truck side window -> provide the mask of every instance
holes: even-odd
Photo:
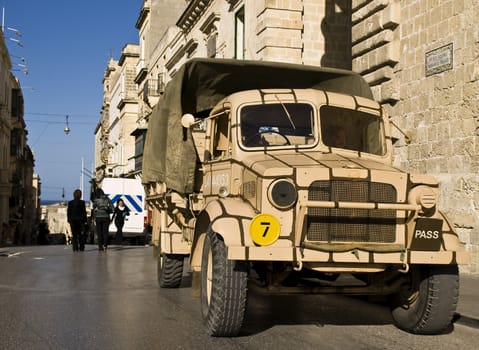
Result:
[[[213,159],[219,159],[226,158],[229,154],[229,121],[228,114],[224,113],[215,119],[215,130],[213,138]]]

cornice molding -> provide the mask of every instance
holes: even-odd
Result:
[[[217,29],[215,25],[215,21],[216,22],[220,19],[220,15],[218,13],[212,12],[205,20],[203,24],[200,27],[200,31],[206,35],[211,33],[213,29]]]
[[[184,33],[188,33],[201,17],[204,12],[212,0],[192,0],[187,7],[177,22],[176,25],[182,29]]]
[[[140,30],[148,16],[150,12],[150,7],[147,5],[145,5],[141,10],[135,26],[136,29]]]

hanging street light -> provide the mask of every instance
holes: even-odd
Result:
[[[70,132],[70,130],[68,122],[68,117],[70,116],[66,115],[66,125],[64,129],[64,132],[67,136]]]

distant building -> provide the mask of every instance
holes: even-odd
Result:
[[[142,144],[151,110],[158,102],[166,84],[185,61],[194,57],[230,58],[288,62],[328,67],[351,69],[362,74],[371,86],[376,99],[383,104],[393,120],[401,129],[393,131],[397,137],[395,163],[403,169],[435,175],[441,182],[441,209],[446,211],[457,231],[471,253],[472,263],[464,270],[479,274],[479,126],[479,61],[477,57],[479,28],[478,17],[479,4],[477,0],[445,1],[413,0],[409,1],[389,0],[278,0],[264,1],[242,0],[201,0],[179,1],[144,0],[136,24],[139,34],[139,57],[134,81],[137,85],[138,123],[134,133],[137,146],[134,156],[136,172],[141,170]],[[402,133],[412,137],[410,143]]]
[[[104,92],[103,96],[102,115],[95,131],[95,181],[100,182],[103,177],[132,177],[139,174],[141,170],[141,157],[146,129],[146,122],[142,116],[146,114],[138,109],[140,108],[151,114],[151,106],[156,104],[157,100],[153,100],[152,96],[158,98],[159,93],[157,89],[158,77],[154,79],[147,79],[145,84],[147,61],[156,44],[156,38],[161,36],[168,26],[174,24],[177,18],[186,5],[186,1],[170,0],[146,0],[143,5],[136,26],[142,29],[143,34],[139,45],[126,44],[119,60],[110,59],[104,74],[103,82]],[[155,21],[150,21],[150,14],[155,14]]]
[[[119,61],[110,59],[104,77],[104,93],[101,120],[96,130],[96,144],[95,161],[96,179],[99,183],[103,177],[129,177],[134,171],[134,165],[135,139],[131,134],[136,127],[138,116],[138,110],[137,89],[134,81],[136,73],[136,67],[138,63],[139,51],[138,45],[128,44],[123,49]]]

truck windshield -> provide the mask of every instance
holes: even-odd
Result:
[[[276,103],[274,104],[265,104],[244,106],[240,111],[241,138],[242,144],[247,147],[283,146],[296,145],[307,145],[315,143],[314,132],[314,111],[311,105],[304,103]]]
[[[372,114],[360,111],[345,108],[330,106],[322,106],[320,109],[320,118],[321,138],[323,143],[329,147],[339,148],[378,155],[384,155],[386,151],[384,128],[381,118]]]

